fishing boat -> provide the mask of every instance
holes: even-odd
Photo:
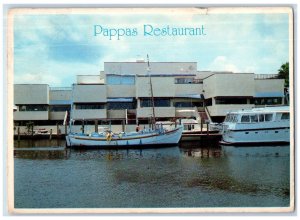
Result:
[[[289,106],[280,106],[278,107],[272,107],[256,108],[248,110],[241,110],[233,112],[229,112],[226,117],[222,125],[222,139],[221,144],[236,145],[257,144],[290,143],[290,113]]]
[[[149,74],[150,68],[148,55],[147,54],[148,62],[148,73],[149,77],[151,94],[152,110],[151,125],[151,129],[145,129],[140,131],[125,133],[127,132],[115,133],[110,130],[105,131],[100,133],[95,132],[90,134],[77,133],[69,132],[66,136],[66,142],[67,146],[72,147],[101,147],[105,148],[114,147],[122,147],[126,148],[131,147],[162,147],[168,145],[175,145],[179,143],[182,134],[183,126],[179,125],[169,129],[166,129],[161,126],[156,126],[154,106],[153,90],[152,87],[151,74]],[[70,131],[72,126],[70,125]]]

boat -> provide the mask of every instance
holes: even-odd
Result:
[[[183,119],[178,119],[176,122],[177,124],[181,124],[183,127],[182,135],[181,137],[181,141],[198,141],[204,138],[204,136],[215,135],[219,135],[219,134],[221,128],[219,124],[210,122],[206,123],[201,124],[199,121],[193,118],[181,118]],[[159,121],[155,123],[158,126],[162,126],[167,129],[169,129],[175,127],[176,125],[175,122],[170,121]],[[208,129],[207,131],[207,127],[208,125]]]
[[[227,113],[226,117],[222,125],[222,141],[220,141],[221,144],[230,145],[264,144],[270,144],[279,143],[288,144],[290,141],[290,111],[289,106],[279,106],[275,107],[254,108],[249,110],[241,110]]]
[[[169,130],[161,128],[142,130],[138,132],[134,132],[124,133],[126,132],[114,133],[109,130],[102,133],[92,133],[88,135],[85,134],[73,133],[68,134],[66,138],[67,145],[71,147],[81,146],[108,147],[117,147],[121,146],[128,147],[142,147],[146,146],[149,147],[153,146],[154,147],[158,147],[168,145],[177,145],[181,137],[183,126],[178,126],[177,128]]]
[[[125,133],[127,132],[115,133],[110,130],[105,131],[100,133],[95,132],[90,134],[78,133],[69,132],[66,136],[66,142],[67,146],[72,147],[98,147],[105,148],[116,147],[120,148],[139,147],[162,147],[168,145],[177,145],[179,142],[182,134],[183,126],[179,125],[169,129],[166,129],[161,126],[156,126],[154,106],[153,91],[152,86],[151,75],[149,74],[150,68],[148,58],[148,72],[150,84],[152,102],[152,106],[151,129],[145,129],[140,131]],[[73,121],[71,118],[70,122],[72,122]],[[72,126],[70,125],[70,131]]]

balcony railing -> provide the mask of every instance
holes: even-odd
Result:
[[[257,79],[278,79],[278,74],[254,74],[256,80]]]

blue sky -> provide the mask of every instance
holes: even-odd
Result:
[[[14,83],[45,83],[51,86],[69,86],[76,81],[76,75],[91,75],[98,74],[104,67],[104,62],[121,61],[134,61],[138,58],[145,58],[148,53],[151,61],[167,62],[186,61],[197,62],[199,70],[246,72],[253,72],[259,74],[275,74],[281,65],[289,60],[289,49],[288,14],[281,13],[231,14],[226,13],[220,14],[203,14],[193,11],[189,13],[164,13],[164,11],[137,13],[129,10],[125,13],[113,13],[109,12],[82,14],[29,14],[16,14],[14,18]],[[183,36],[149,37],[143,36],[143,24],[149,24],[159,28],[167,26],[174,27],[200,27],[204,25],[206,36]],[[102,35],[94,36],[94,25],[100,25],[105,28],[126,29],[138,28],[138,36],[122,36],[119,41],[115,38],[111,39]]]

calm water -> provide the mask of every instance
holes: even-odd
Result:
[[[15,142],[15,148],[23,148],[36,147],[37,151],[15,151],[14,167],[15,171],[15,208],[91,208],[114,207],[280,207],[289,206],[290,197],[289,183],[289,165],[290,161],[289,146],[255,147],[236,147],[200,148],[190,147],[180,148],[176,146],[168,148],[157,149],[103,150],[90,150],[86,151],[70,150],[66,151],[56,147],[65,145],[64,141],[49,140],[31,141]]]

